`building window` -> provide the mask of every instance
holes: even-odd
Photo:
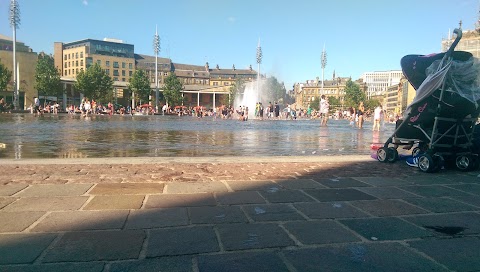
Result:
[[[64,71],[64,76],[67,76],[67,70]]]
[[[106,74],[109,75],[110,75],[110,69],[105,69]]]
[[[77,67],[75,72],[77,75],[79,71]]]
[[[97,60],[97,63],[100,67],[101,65],[101,60]]]
[[[106,61],[105,63],[106,67],[110,67],[110,61]]]
[[[168,72],[164,72],[164,76],[168,76]]]
[[[81,59],[80,62],[80,66],[83,66],[83,59]]]
[[[129,71],[129,76],[131,77],[133,73],[131,72],[133,71]]]
[[[64,60],[67,60],[67,55],[65,53],[64,57]]]
[[[80,52],[80,58],[83,58],[83,52]]]
[[[125,78],[121,78],[123,79],[121,80],[125,82],[127,80]]]
[[[218,82],[213,82],[213,86],[218,86]]]
[[[228,86],[229,84],[229,82],[224,82],[224,86]]]
[[[125,70],[122,70],[122,76],[125,76],[126,74]]]
[[[133,69],[133,67],[132,63],[129,63],[129,69]]]
[[[71,62],[68,62],[68,67],[71,67]]]
[[[113,68],[119,68],[119,63],[117,62],[113,62]]]
[[[126,68],[126,63],[124,62],[122,62],[122,68]]]
[[[113,76],[119,76],[119,71],[117,70],[113,70]]]
[[[113,79],[114,81],[118,81],[118,77],[114,77]]]
[[[67,68],[67,63],[65,61],[64,68]]]
[[[75,66],[78,67],[78,61],[79,60],[75,61]]]
[[[78,51],[75,55],[75,57],[77,60],[79,55],[78,54]]]
[[[71,59],[71,54],[68,54],[68,59]]]

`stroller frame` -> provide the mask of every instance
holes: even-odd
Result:
[[[433,120],[433,126],[430,131],[419,124],[412,124],[409,126],[419,131],[419,137],[413,138],[397,137],[398,132],[407,126],[410,121],[416,120],[423,111],[427,105],[419,106],[417,110],[418,114],[413,117],[414,113],[411,109],[407,115],[395,130],[382,147],[377,150],[377,159],[381,162],[395,162],[398,158],[397,146],[406,145],[418,144],[413,150],[411,155],[418,158],[418,167],[420,171],[427,172],[436,172],[446,163],[454,160],[457,168],[462,171],[467,171],[472,170],[478,167],[479,163],[478,155],[472,153],[474,126],[478,119],[478,108],[475,112],[461,118],[450,118],[439,116],[444,107],[455,107],[444,101],[444,97],[445,93],[451,91],[446,89],[446,80],[443,76],[441,84],[436,90],[440,91],[439,97],[432,96],[437,104],[436,110]],[[441,60],[437,72],[448,67],[453,59],[452,54],[456,46],[462,37],[462,33],[460,29],[455,29],[456,39]]]

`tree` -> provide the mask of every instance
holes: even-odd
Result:
[[[144,70],[136,70],[133,74],[133,75],[129,80],[129,86],[130,90],[134,91],[137,96],[139,97],[140,101],[148,101],[151,92],[150,85],[149,77],[147,75]]]
[[[183,86],[179,79],[178,79],[174,73],[172,73],[165,78],[165,82],[163,94],[165,98],[167,103],[171,106],[181,105],[183,101],[183,96],[182,98],[181,91],[183,90]]]
[[[357,107],[358,105],[361,101],[365,101],[366,97],[364,92],[362,92],[359,85],[350,80],[349,79],[346,83],[345,92],[345,105],[348,107]]]
[[[341,105],[340,99],[334,96],[329,96],[328,99],[330,107],[330,109],[337,107],[337,108],[342,106]]]
[[[284,84],[279,82],[276,77],[268,77],[265,86],[263,90],[264,94],[266,94],[265,98],[269,101],[273,102],[274,101],[278,101],[279,103],[283,103],[286,101],[284,101],[286,97],[286,90]]]
[[[77,76],[77,81],[74,86],[78,90],[82,92],[85,96],[91,99],[96,100],[100,102],[111,102],[112,93],[113,81],[107,73],[96,63],[92,66],[88,67],[86,71],[82,70],[80,72]]]
[[[7,69],[1,62],[0,65],[0,90],[6,90],[8,85],[10,81],[12,76],[12,72]]]
[[[245,79],[241,78],[239,78],[230,86],[229,91],[229,96],[226,96],[224,102],[223,100],[223,104],[230,106],[234,104],[235,99],[239,94],[244,93],[245,89]]]
[[[311,108],[316,110],[320,110],[320,97],[318,96],[316,96],[312,102],[311,100],[310,106]]]
[[[35,71],[35,87],[40,95],[47,96],[53,96],[58,98],[62,93],[63,89],[61,85],[60,76],[59,71],[55,68],[54,61],[53,57],[44,54],[40,54],[37,63]]]

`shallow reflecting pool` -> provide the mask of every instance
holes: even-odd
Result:
[[[246,121],[214,119],[210,117],[200,119],[188,116],[94,116],[85,118],[78,115],[46,115],[37,117],[30,114],[0,114],[0,158],[74,158],[97,157],[176,157],[225,156],[313,156],[355,154],[370,154],[370,147],[372,143],[384,142],[393,133],[394,124],[386,124],[382,131],[373,133],[371,129],[371,123],[366,122],[363,129],[352,128],[346,120],[329,120],[329,127],[320,127],[320,120],[252,120]]]

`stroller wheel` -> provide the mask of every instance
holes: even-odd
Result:
[[[457,156],[455,161],[457,169],[458,169],[461,171],[469,171],[475,168],[475,164],[473,156],[469,155],[460,155],[458,156]]]
[[[382,147],[377,150],[377,160],[380,162],[387,162],[387,159],[388,149],[384,147]]]
[[[423,152],[422,148],[418,147],[415,147],[412,151],[412,156],[414,157],[418,157],[419,154]]]
[[[431,173],[438,169],[438,167],[435,167],[435,162],[432,157],[428,154],[425,153],[425,154],[420,155],[418,158],[418,168],[423,172]]]
[[[387,151],[387,161],[391,163],[392,163],[398,160],[398,152],[395,148],[391,147],[389,147]]]

